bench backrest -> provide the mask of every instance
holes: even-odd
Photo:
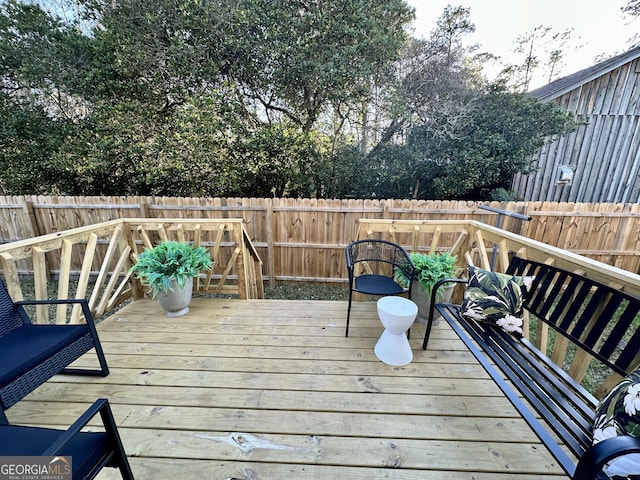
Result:
[[[0,337],[1,337],[18,328],[24,324],[17,307],[13,302],[3,282],[0,280]]]
[[[637,367],[640,359],[640,332],[636,318],[640,309],[640,300],[612,287],[578,274],[545,264],[513,256],[507,271],[510,275],[535,276],[529,293],[525,301],[525,308],[533,315],[620,375],[624,376]]]

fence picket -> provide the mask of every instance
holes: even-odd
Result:
[[[477,220],[496,226],[496,214],[478,209],[479,203],[470,201],[347,199],[207,198],[127,197],[0,196],[0,244],[63,231],[120,218],[155,218],[160,225],[153,235],[164,239],[168,234],[161,225],[163,219],[190,218],[243,218],[247,232],[264,262],[264,273],[272,286],[279,280],[344,282],[344,247],[358,236],[358,219],[413,220]],[[634,272],[640,270],[640,206],[633,204],[603,204],[536,202],[491,202],[491,206],[532,216],[530,223],[504,216],[503,229]],[[437,244],[451,247],[460,239],[456,232],[438,233],[421,231],[408,241],[408,246]],[[45,252],[46,272],[61,271],[61,259],[58,251]],[[71,251],[70,267],[73,273],[82,269],[83,247]],[[97,244],[95,265],[101,265],[109,243],[102,237]],[[216,232],[204,232],[200,241],[215,245],[230,239],[217,237]],[[34,271],[32,261],[18,260],[16,266],[19,272]],[[138,233],[145,246],[149,246],[151,240],[144,229]],[[190,240],[179,228],[174,237]],[[224,265],[230,260],[226,252],[226,258],[219,259]],[[132,245],[137,254],[142,245]]]

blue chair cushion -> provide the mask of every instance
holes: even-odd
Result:
[[[90,333],[89,327],[85,325],[31,325],[27,324],[15,330],[0,338],[0,388],[4,387],[83,336]]]
[[[386,276],[373,274],[364,274],[366,275],[361,275],[355,278],[355,290],[361,293],[376,295],[392,295],[404,293],[404,289],[391,278]]]
[[[59,430],[24,426],[0,425],[0,456],[39,456],[65,432]],[[73,478],[83,478],[100,463],[102,458],[112,450],[105,432],[80,432],[74,436],[58,454],[59,456],[72,456],[72,468]]]

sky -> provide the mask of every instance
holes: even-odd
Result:
[[[477,30],[467,38],[469,44],[476,43],[481,46],[480,50],[500,56],[505,61],[515,63],[520,58],[513,53],[517,37],[531,31],[536,27],[541,25],[551,27],[554,34],[572,28],[574,29],[572,46],[567,52],[561,76],[567,75],[594,64],[594,58],[603,54],[609,56],[626,51],[634,45],[629,41],[633,35],[640,32],[640,18],[633,19],[621,13],[621,8],[627,4],[629,0],[425,0],[407,0],[408,4],[415,8],[416,16],[413,35],[419,38],[428,36],[447,5],[469,7],[471,19]],[[546,78],[538,77],[532,82],[531,89],[548,83]],[[491,70],[487,68],[487,74],[491,76]]]

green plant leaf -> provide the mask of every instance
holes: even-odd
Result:
[[[139,255],[135,264],[129,270],[138,277],[148,283],[151,293],[155,297],[159,291],[171,290],[172,281],[175,281],[180,288],[184,287],[186,279],[190,277],[196,277],[200,272],[211,269],[213,262],[208,250],[203,247],[195,247],[188,243],[172,241],[165,241],[151,249],[146,249]]]
[[[414,279],[429,296],[433,287],[438,281],[447,278],[452,278],[455,274],[457,257],[447,252],[428,254],[417,252],[411,252],[409,255],[415,267]],[[394,280],[405,288],[408,287],[410,279],[407,276],[406,272],[397,267],[394,272]]]

